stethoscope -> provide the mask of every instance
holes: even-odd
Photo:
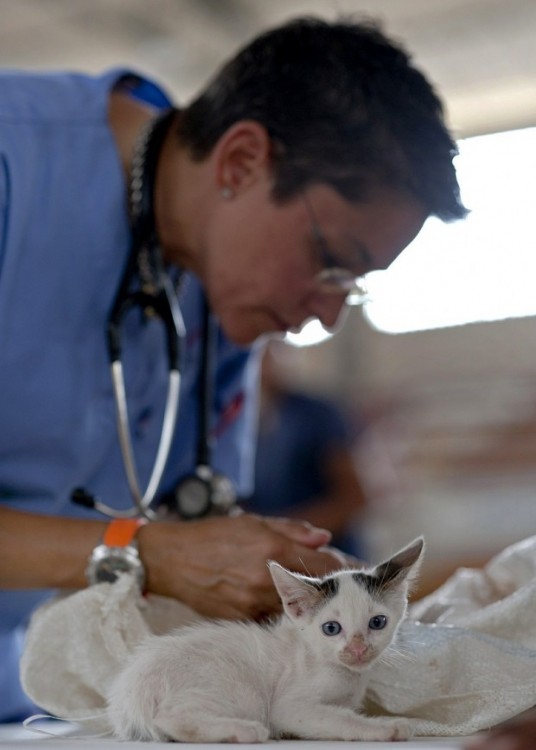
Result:
[[[177,111],[171,109],[150,124],[136,148],[131,170],[129,211],[131,220],[132,245],[127,265],[111,308],[107,325],[107,345],[115,405],[118,436],[127,480],[133,501],[132,507],[126,510],[113,508],[82,488],[75,489],[70,496],[73,502],[96,510],[109,517],[120,518],[142,516],[152,520],[171,514],[188,520],[212,514],[228,514],[237,502],[233,483],[224,475],[214,472],[211,467],[210,422],[213,376],[213,356],[216,344],[216,324],[205,300],[203,306],[202,353],[199,382],[199,410],[196,468],[192,474],[182,479],[175,489],[160,498],[158,510],[151,507],[161,482],[170,452],[177,422],[181,378],[180,369],[181,352],[185,337],[185,328],[175,289],[164,265],[155,227],[153,209],[155,175],[162,144]],[[141,486],[133,447],[122,358],[121,327],[126,315],[136,307],[146,319],[160,319],[164,327],[168,364],[168,384],[160,437],[153,466],[145,490]]]

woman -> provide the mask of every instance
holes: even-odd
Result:
[[[156,503],[176,498],[181,481],[192,474],[212,491],[213,473],[225,473],[241,496],[248,495],[251,479],[258,337],[295,328],[312,316],[333,327],[343,310],[348,292],[361,292],[361,277],[370,270],[386,267],[416,235],[429,214],[449,220],[464,216],[452,160],[457,150],[444,124],[441,104],[426,78],[413,67],[407,55],[371,25],[306,19],[293,21],[254,40],[229,61],[191,105],[177,111],[160,88],[131,71],[113,71],[94,79],[84,75],[4,73],[0,78],[0,358],[1,417],[0,454],[0,608],[2,615],[0,662],[7,666],[0,692],[4,720],[26,711],[15,679],[22,632],[30,612],[55,588],[79,588],[93,581],[107,568],[112,580],[118,567],[132,565],[149,591],[177,598],[205,615],[230,618],[259,617],[279,606],[265,565],[268,557],[294,569],[321,572],[340,565],[341,556],[325,548],[331,535],[302,523],[251,516],[209,517],[187,523],[109,523],[93,509],[95,496],[119,510],[133,505],[117,438],[106,332],[126,293],[146,294],[165,273],[164,296],[174,284],[184,324],[178,421],[165,471],[156,493]],[[131,442],[141,489],[149,482],[160,436],[169,369],[164,347],[150,315],[124,315],[120,338],[128,396]],[[218,326],[210,357],[210,475],[199,477],[199,396],[207,350],[205,309]],[[72,504],[73,492],[87,507]]]

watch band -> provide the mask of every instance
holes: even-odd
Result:
[[[102,543],[108,547],[125,547],[130,545],[139,529],[141,527],[147,523],[147,519],[141,518],[129,518],[127,519],[113,519],[108,525],[104,533]]]

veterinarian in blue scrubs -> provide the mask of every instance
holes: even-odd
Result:
[[[210,371],[209,433],[211,471],[225,474],[240,496],[250,494],[252,475],[259,337],[290,330],[313,316],[329,327],[336,323],[350,293],[363,294],[362,276],[372,269],[386,268],[415,236],[429,214],[450,220],[464,216],[452,160],[457,150],[444,124],[440,102],[429,83],[400,49],[369,25],[309,20],[293,21],[254,40],[225,65],[201,94],[184,109],[173,109],[164,90],[134,72],[119,69],[94,78],[79,74],[38,74],[7,71],[0,75],[0,575],[0,720],[13,720],[31,711],[18,685],[17,672],[24,628],[33,609],[55,590],[85,587],[87,562],[111,523],[93,507],[72,504],[75,488],[119,510],[132,508],[132,496],[119,444],[106,334],[113,305],[132,267],[146,273],[132,236],[140,204],[151,241],[149,281],[166,275],[185,324],[180,343],[180,393],[174,437],[155,501],[173,494],[180,480],[197,469],[200,401],[206,334],[205,305],[216,325]],[[212,515],[189,521],[154,520],[134,528],[146,590],[180,599],[204,615],[231,618],[262,616],[280,606],[265,564],[268,557],[298,571],[322,572],[339,566],[341,558],[325,548],[331,535],[306,524],[242,514],[235,517]],[[169,374],[163,331],[138,310],[121,320],[122,359],[128,395],[130,439],[141,488],[149,482],[162,430]],[[147,204],[135,198],[139,191],[151,197]]]

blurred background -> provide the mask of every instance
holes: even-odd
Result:
[[[459,566],[477,566],[508,544],[536,533],[536,243],[533,219],[536,189],[536,1],[527,0],[0,0],[0,62],[4,67],[59,68],[97,72],[113,66],[130,66],[155,77],[182,103],[189,99],[227,56],[259,31],[302,13],[329,17],[347,12],[380,20],[386,32],[404,44],[441,93],[460,151],[457,164],[464,201],[473,212],[465,222],[447,227],[430,220],[418,239],[389,270],[370,278],[371,300],[364,308],[352,308],[344,328],[331,338],[311,326],[289,346],[284,377],[293,389],[326,397],[337,404],[353,428],[352,458],[364,495],[347,526],[360,540],[362,555],[375,560],[422,533],[429,543],[421,594],[433,588]]]

